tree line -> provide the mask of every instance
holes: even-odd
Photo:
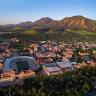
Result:
[[[93,90],[94,90],[94,87],[96,83],[96,66],[94,67],[92,67],[88,66],[83,68],[77,69],[75,69],[69,72],[64,72],[64,74],[55,76],[50,76],[52,77],[47,76],[43,75],[45,76],[41,76],[34,78],[30,78],[24,79],[24,84],[22,85],[13,85],[9,87],[5,88],[1,88],[0,91],[0,96],[84,96]]]

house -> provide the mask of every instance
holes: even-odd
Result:
[[[31,77],[35,76],[35,72],[29,69],[30,70],[23,70],[16,76],[19,77],[21,79],[27,78],[33,76]]]
[[[12,38],[11,37],[10,42],[14,43],[18,43],[20,40],[16,38]]]
[[[3,64],[1,62],[0,64],[0,69],[4,68],[3,67]]]
[[[15,71],[14,71],[10,69],[10,70],[7,71],[0,74],[0,82],[9,81],[13,81],[15,78]]]

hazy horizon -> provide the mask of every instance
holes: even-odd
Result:
[[[96,12],[95,14],[96,8],[95,9],[96,4],[96,0],[1,0],[0,3],[0,25],[11,24],[16,24],[22,22],[30,21],[34,21],[39,19],[43,17],[49,17],[53,19],[58,20],[62,19],[66,17],[77,16],[77,15],[81,15],[88,18],[95,20],[96,20]]]

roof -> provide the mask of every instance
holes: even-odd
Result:
[[[61,70],[56,64],[52,63],[50,63],[42,65],[46,67],[48,72],[54,72],[61,71]]]
[[[72,65],[77,64],[77,62],[71,62]]]
[[[57,65],[61,68],[73,67],[72,66],[72,65],[70,61],[68,60],[66,60],[62,62],[56,62]]]

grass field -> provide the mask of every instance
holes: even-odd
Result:
[[[16,63],[17,65],[18,72],[21,72],[22,70],[26,70],[30,68],[30,67],[27,61],[19,61]]]
[[[79,31],[67,29],[66,31],[69,32],[73,33],[84,36],[90,35],[91,36],[96,36],[96,32],[93,32],[81,30]]]
[[[33,29],[29,29],[23,32],[25,34],[36,34],[36,32],[35,28],[31,28]]]

